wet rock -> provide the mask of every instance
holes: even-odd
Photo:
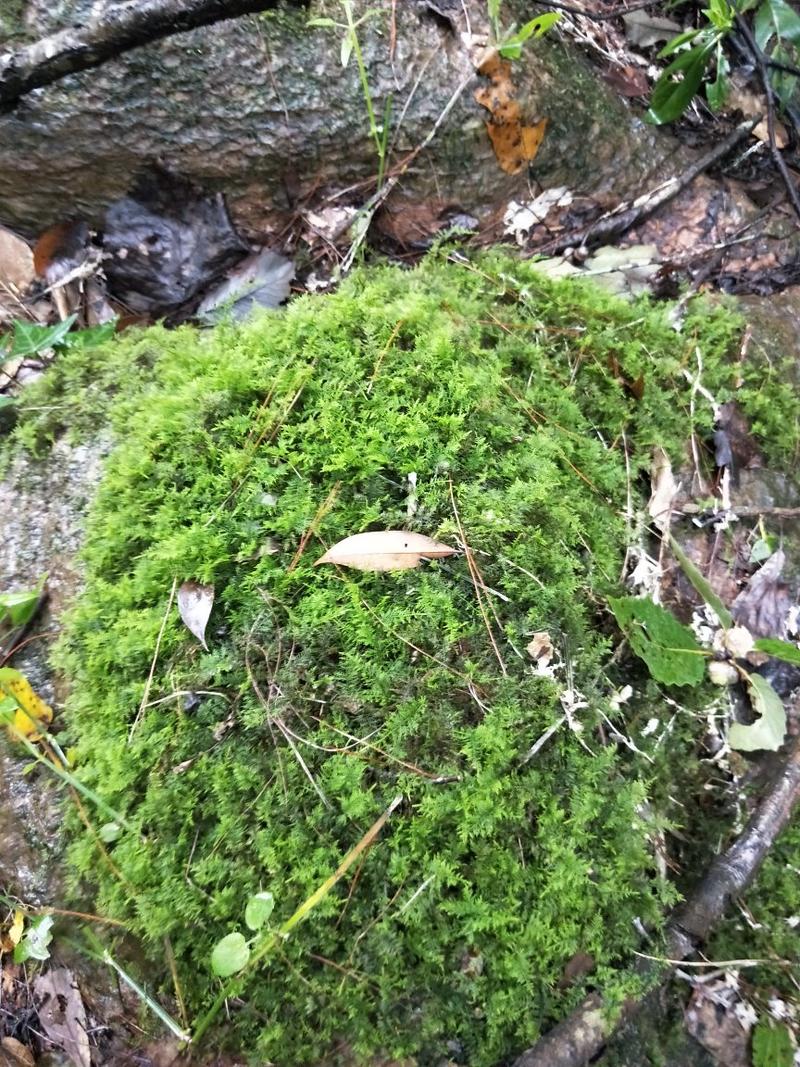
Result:
[[[23,672],[37,692],[55,708],[54,732],[58,732],[59,688],[48,662],[49,647],[58,630],[59,620],[80,586],[80,570],[76,561],[87,505],[100,477],[104,444],[73,446],[61,440],[46,459],[39,461],[23,456],[14,461],[0,482],[0,590],[31,588],[47,572],[50,596],[46,611],[36,621],[32,633],[42,636],[29,642],[13,660],[13,666]],[[40,768],[26,774],[27,759],[4,736],[0,739],[0,886],[24,902],[39,905],[54,902],[58,896],[62,789]]]
[[[68,214],[98,221],[107,204],[125,195],[138,168],[158,161],[228,197],[236,222],[255,238],[283,224],[296,210],[356,184],[354,201],[362,202],[374,187],[377,163],[355,62],[341,68],[339,31],[304,26],[309,13],[331,13],[312,3],[308,12],[287,10],[230,20],[139,48],[106,65],[28,95],[12,114],[0,117],[0,198],[3,220],[34,234]],[[678,163],[671,138],[644,124],[633,109],[608,88],[574,45],[561,42],[556,32],[527,44],[512,73],[526,121],[549,120],[545,140],[529,171],[507,176],[498,167],[484,124],[485,113],[472,96],[481,81],[474,74],[476,51],[464,37],[468,25],[477,39],[487,31],[485,0],[467,0],[452,7],[452,20],[441,20],[427,3],[356,0],[356,15],[371,7],[379,12],[358,29],[377,112],[392,98],[391,162],[396,164],[423,141],[441,119],[435,138],[405,174],[394,203],[421,203],[446,192],[447,198],[482,221],[499,205],[528,196],[529,180],[588,192],[611,188],[622,194],[641,191],[643,180],[662,181]],[[28,33],[36,36],[87,16],[94,0],[63,0],[58,5],[28,0],[24,22]],[[527,3],[509,0],[502,9],[509,24],[530,14]],[[454,96],[458,98],[444,120],[442,115]]]

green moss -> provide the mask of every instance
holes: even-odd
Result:
[[[657,305],[624,303],[584,284],[546,282],[528,265],[488,254],[472,264],[453,264],[433,256],[413,272],[386,267],[357,273],[332,296],[302,299],[238,328],[151,330],[124,337],[100,353],[68,353],[33,393],[22,439],[38,446],[67,426],[79,434],[107,415],[118,439],[88,523],[86,590],[69,623],[59,657],[73,685],[66,716],[78,774],[141,830],[109,845],[117,877],[76,819],[71,824],[74,882],[99,912],[127,921],[162,971],[162,938],[170,935],[188,1008],[195,1017],[216,994],[207,962],[215,940],[241,924],[247,895],[269,887],[281,922],[328,876],[396,793],[406,798],[354,874],[341,882],[246,988],[216,1040],[251,1050],[256,1062],[313,1063],[347,1049],[359,1063],[376,1054],[491,1064],[520,1050],[579,999],[586,986],[559,987],[563,966],[577,950],[593,954],[603,982],[638,944],[634,919],[656,925],[672,893],[656,878],[641,809],[652,766],[599,741],[594,725],[609,709],[603,670],[610,646],[599,609],[616,584],[625,550],[628,491],[641,504],[651,445],[664,443],[678,459],[691,427],[689,370],[702,351],[705,386],[717,393],[735,385],[725,357],[739,326],[727,311],[698,308],[676,336]],[[365,574],[312,565],[324,546],[363,529],[409,527],[455,544],[464,529],[485,583],[481,607],[464,557],[394,574]],[[206,653],[169,613],[146,708],[133,732],[173,579],[215,583],[216,598]],[[539,630],[549,630],[563,663],[553,680],[533,674],[524,647]],[[562,727],[531,761],[527,750],[564,714],[558,697],[568,686],[587,700],[575,713],[581,733]],[[642,402],[628,396],[610,365],[647,384]],[[710,429],[711,412],[698,400],[699,428]],[[418,475],[412,500],[407,475]]]

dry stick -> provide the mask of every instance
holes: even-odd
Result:
[[[788,824],[800,799],[800,738],[794,740],[782,766],[767,794],[760,801],[743,831],[733,844],[712,863],[700,885],[684,904],[675,909],[667,925],[665,956],[675,963],[680,963],[695,952],[723,915],[730,901],[743,892],[752,881],[779,834]],[[582,1067],[600,1052],[612,1034],[642,1006],[642,999],[629,1002],[620,1017],[612,1021],[600,994],[593,993],[569,1016],[515,1061],[514,1067]]]
[[[116,6],[109,7],[83,25],[73,26],[0,56],[0,112],[9,111],[31,90],[51,84],[69,75],[96,67],[125,52],[157,40],[219,21],[278,7],[278,0],[128,0]],[[294,6],[305,6],[302,0],[288,0]]]
[[[768,516],[778,518],[800,518],[800,507],[760,506],[747,506],[735,506],[731,509],[736,515],[743,517]],[[713,509],[693,503],[686,503],[680,509],[673,510],[672,514],[678,516],[686,516],[710,513]],[[724,509],[720,509],[720,515]]]
[[[635,3],[622,5],[603,12],[593,12],[578,6],[560,2],[560,0],[533,0],[537,5],[584,17],[596,22],[604,21],[615,18],[622,17],[626,14],[655,6],[661,0],[639,0]]]
[[[128,740],[129,745],[138,724],[148,706],[148,700],[154,676],[161,644],[166,626],[175,596],[177,587],[177,575],[173,580],[167,607],[162,620],[156,643],[149,673],[140,705],[137,713],[129,731]]]
[[[737,14],[735,18],[737,29],[744,39],[755,63],[765,95],[767,108],[768,137],[771,154],[782,179],[796,216],[800,221],[800,196],[781,151],[776,142],[775,123],[775,106],[776,94],[771,82],[765,55],[759,47],[749,26],[744,18]]]
[[[611,213],[582,229],[565,235],[552,242],[546,242],[534,251],[538,253],[558,254],[569,248],[594,245],[619,237],[648,217],[683,190],[699,175],[727,154],[740,142],[748,136],[762,118],[758,117],[741,123],[720,143],[693,163],[680,174],[664,183],[655,190],[632,201],[624,202]]]

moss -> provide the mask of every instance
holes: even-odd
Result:
[[[702,350],[708,389],[734,389],[734,371],[724,360],[739,327],[729,312],[698,307],[677,336],[658,305],[623,303],[583,283],[545,281],[529,266],[492,253],[468,264],[433,255],[414,271],[380,268],[358,272],[331,297],[305,297],[240,327],[131,333],[99,353],[68,352],[35,388],[21,440],[38,447],[68,426],[78,435],[108,417],[118,439],[88,523],[85,590],[58,654],[73,686],[65,718],[78,774],[141,831],[123,834],[109,848],[113,870],[77,819],[70,821],[75,892],[91,893],[96,911],[126,921],[161,970],[163,936],[170,935],[187,1008],[196,1016],[216,994],[207,959],[218,937],[240,926],[248,894],[269,887],[281,922],[322,882],[397,793],[406,799],[352,876],[342,881],[243,990],[242,1001],[215,1040],[251,1050],[256,1062],[314,1063],[344,1052],[362,1063],[373,1055],[491,1064],[517,1052],[577,1001],[587,985],[561,988],[563,966],[578,950],[592,954],[604,984],[638,944],[634,919],[656,926],[673,893],[656,878],[642,809],[652,765],[598,741],[598,715],[612,715],[603,673],[610,646],[599,609],[621,570],[629,489],[641,503],[651,445],[664,443],[677,459],[691,428],[689,384],[683,372]],[[394,574],[365,574],[312,565],[321,548],[359,530],[412,528],[456,544],[463,528],[486,584],[479,600],[464,557]],[[169,613],[149,691],[145,686],[172,582],[192,578],[216,586],[207,653]],[[540,629],[551,633],[563,664],[553,679],[533,674],[524,647]],[[567,686],[579,700],[576,733],[563,726],[531,761],[525,754],[564,714],[559,698]],[[627,395],[611,365],[647,383],[641,402]],[[710,429],[710,412],[698,404],[699,429]],[[133,732],[145,691],[151,699]]]

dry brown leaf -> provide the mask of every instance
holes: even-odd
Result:
[[[536,660],[538,665],[545,667],[549,665],[554,655],[554,647],[550,636],[547,631],[541,631],[533,634],[533,638],[526,647],[526,650],[531,657]]]
[[[34,992],[37,1005],[39,1022],[48,1040],[63,1050],[76,1067],[89,1067],[91,1063],[86,1014],[81,995],[73,975],[67,968],[53,968],[34,980]]]
[[[425,535],[401,530],[385,530],[368,532],[350,536],[339,542],[326,552],[315,564],[331,563],[366,571],[388,571],[412,569],[418,566],[423,559],[437,559],[455,554],[456,550]]]
[[[0,225],[0,282],[10,287],[16,292],[20,293],[25,292],[35,277],[33,252],[24,240]]]
[[[34,1067],[35,1059],[30,1049],[15,1038],[7,1036],[0,1038],[0,1062],[3,1067]]]
[[[489,85],[481,87],[474,92],[474,99],[491,113],[491,119],[485,124],[499,164],[506,173],[513,174],[519,173],[525,164],[534,159],[542,142],[547,124],[547,118],[531,126],[523,125],[520,104],[515,98],[515,92],[511,77],[511,64],[501,58],[497,52],[493,50],[478,69],[478,73],[489,79]]]
[[[213,605],[215,593],[214,587],[200,584],[194,581],[186,581],[180,586],[177,596],[177,603],[180,616],[185,625],[207,651],[208,649],[205,637],[206,628]]]
[[[678,486],[673,474],[669,457],[661,446],[656,446],[653,451],[653,460],[651,470],[651,495],[647,508],[648,512],[656,526],[663,532],[669,528],[670,516],[678,490]]]

